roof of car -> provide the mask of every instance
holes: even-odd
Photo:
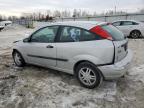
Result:
[[[83,28],[88,30],[98,25],[102,25],[107,23],[106,22],[92,21],[65,21],[63,22],[57,22],[49,24],[50,25],[58,25],[71,26]]]
[[[113,22],[114,23],[115,22],[126,21],[136,22],[140,22],[139,21],[133,20],[118,20]]]

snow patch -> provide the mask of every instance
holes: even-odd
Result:
[[[144,65],[139,65],[141,66],[134,67],[128,71],[128,73],[131,77],[132,75],[134,79],[136,81],[142,81],[140,82],[144,83]]]

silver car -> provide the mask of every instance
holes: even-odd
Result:
[[[138,21],[130,20],[123,20],[119,21],[116,21],[112,23],[112,24],[118,28],[118,29],[124,33],[124,35],[132,38],[137,38],[144,37],[144,23]]]
[[[34,32],[27,38],[23,40],[14,42],[15,43],[12,54],[15,64],[20,67],[26,64],[32,64],[53,69],[75,75],[82,86],[89,88],[93,88],[99,86],[103,80],[114,79],[122,77],[126,72],[132,59],[132,52],[128,48],[128,41],[118,29],[113,26],[108,24],[104,22],[86,21],[73,21],[71,22],[61,22],[53,23],[39,29]]]

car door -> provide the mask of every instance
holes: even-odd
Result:
[[[59,42],[56,43],[57,49],[57,58],[60,58],[57,61],[57,67],[61,69],[65,69],[67,73],[68,72],[70,71],[68,70],[73,70],[70,68],[72,68],[71,64],[71,60],[76,54],[77,53],[79,52],[77,51],[79,46],[79,45],[75,43],[78,42],[78,38],[80,34],[81,30],[79,29],[75,29],[72,27],[68,26],[64,26],[62,27],[61,25],[61,30],[59,31],[61,31],[59,35]]]
[[[129,36],[130,32],[133,30],[133,22],[131,21],[122,21],[120,27],[119,25],[119,29],[123,32],[125,36]]]
[[[30,41],[25,43],[25,49],[24,47],[26,54],[27,52],[27,59],[28,63],[39,65],[41,66],[52,67],[56,66],[56,51],[55,38],[59,27],[57,26],[50,26],[42,28],[31,35],[30,40]]]

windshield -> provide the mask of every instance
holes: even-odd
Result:
[[[112,37],[114,41],[120,41],[125,39],[125,38],[122,32],[117,29],[117,28],[112,25],[103,25],[102,28],[108,32]]]

